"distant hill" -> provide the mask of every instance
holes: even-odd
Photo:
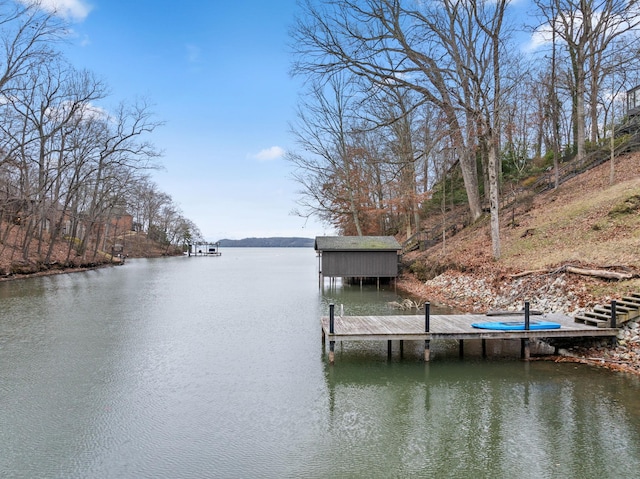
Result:
[[[222,239],[219,242],[220,247],[313,247],[314,245],[315,239],[310,238],[290,237],[271,237],[269,238],[247,238],[239,240]]]

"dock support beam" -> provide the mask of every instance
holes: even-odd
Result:
[[[523,360],[528,361],[530,360],[530,341],[527,337],[521,340],[521,356]],[[525,301],[524,306],[524,313],[525,321],[524,328],[526,331],[530,330],[530,303],[527,301]]]
[[[615,329],[616,327],[617,329],[617,304],[616,300],[612,300],[611,303],[611,322],[610,327]],[[612,339],[611,344],[612,348],[617,346],[617,336],[613,336]]]
[[[430,303],[426,301],[425,306],[425,332],[428,333],[430,332]],[[425,362],[430,362],[430,340],[426,339],[424,347],[424,358]]]
[[[616,327],[617,329],[617,313],[616,308],[617,310],[617,304],[616,300],[612,300],[611,303],[611,323],[610,327],[615,329]]]
[[[334,329],[335,311],[334,313],[335,305],[331,303],[329,307],[330,311],[329,332],[330,334],[334,334]],[[335,341],[330,340],[329,361],[330,364],[334,364],[335,360]]]

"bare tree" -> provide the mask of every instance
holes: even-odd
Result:
[[[68,166],[65,141],[71,129],[75,128],[87,104],[103,97],[105,93],[104,86],[89,73],[77,71],[60,61],[41,64],[15,82],[19,87],[12,96],[8,97],[4,106],[16,120],[8,126],[23,125],[14,131],[1,127],[11,157],[18,152],[21,159],[23,180],[19,181],[23,190],[20,196],[29,201],[31,207],[23,251],[25,259],[29,256],[29,246],[34,228],[38,240],[37,253],[41,254],[46,232],[53,232],[49,235],[50,245],[47,260],[58,237],[59,221],[55,218],[63,196],[63,178]]]
[[[51,61],[59,55],[51,46],[52,42],[60,40],[66,31],[66,26],[62,20],[55,15],[40,8],[39,2],[21,2],[9,0],[1,0],[0,5],[0,42],[2,49],[0,56],[0,93],[5,96],[11,95],[16,87],[14,81],[28,74],[39,65]]]
[[[313,84],[310,94],[299,109],[298,122],[291,128],[300,148],[305,153],[288,152],[287,157],[297,168],[293,178],[303,186],[301,203],[307,214],[313,213],[331,224],[339,224],[345,215],[349,218],[356,235],[363,235],[361,203],[360,177],[362,170],[357,163],[358,150],[353,148],[351,137],[353,131],[351,113],[349,81],[339,75],[333,75],[325,85]]]
[[[159,152],[147,141],[143,140],[143,136],[158,127],[161,123],[153,119],[152,112],[145,101],[130,105],[120,104],[114,115],[103,119],[100,134],[96,140],[98,144],[97,155],[94,159],[93,174],[90,187],[85,193],[88,200],[85,211],[87,234],[82,240],[81,250],[85,251],[89,236],[94,228],[109,209],[118,202],[126,189],[126,184],[122,181],[123,173],[130,169],[145,171],[156,166],[153,161],[159,156]]]
[[[373,136],[382,138],[377,144],[382,144],[385,152],[377,151],[378,158],[386,163],[387,175],[383,180],[395,189],[390,192],[388,199],[398,205],[407,237],[412,235],[412,225],[417,233],[420,226],[420,205],[424,197],[424,191],[420,190],[421,181],[420,177],[424,170],[422,165],[425,159],[421,146],[423,138],[419,122],[420,108],[423,104],[414,91],[397,85],[389,84],[387,88],[370,88],[373,93],[366,96],[359,114],[367,116],[363,127]],[[379,183],[374,187],[379,188],[383,185]],[[381,211],[385,207],[381,204]]]
[[[10,247],[24,259],[32,259],[34,252],[32,245],[36,239],[38,260],[49,263],[53,256],[53,250],[63,234],[70,238],[67,261],[76,246],[85,257],[89,243],[93,246],[94,257],[105,240],[114,215],[135,199],[131,187],[144,178],[149,170],[157,167],[155,160],[160,154],[145,136],[159,126],[146,102],[121,103],[111,115],[97,105],[107,96],[106,86],[90,73],[72,68],[55,49],[55,43],[66,35],[66,25],[60,18],[42,8],[40,2],[0,1],[0,219],[2,248]],[[18,241],[9,246],[6,240],[16,229]],[[190,223],[189,230],[196,233],[196,226]],[[48,249],[42,249],[48,240]]]
[[[545,23],[554,35],[554,43],[556,36],[566,48],[570,61],[573,88],[574,142],[578,160],[582,160],[585,155],[587,116],[589,114],[591,126],[591,140],[596,142],[598,134],[597,101],[602,83],[607,74],[606,59],[617,53],[626,52],[625,59],[621,66],[636,59],[638,37],[636,33],[640,20],[637,2],[624,0],[535,0]],[[586,105],[587,96],[590,100],[589,109]]]
[[[427,21],[445,2],[440,2],[427,12],[420,8],[430,9],[427,4],[415,3],[416,9],[407,8],[403,5],[414,3],[397,0],[371,0],[364,2],[345,0],[336,2],[328,0],[323,2],[305,1],[303,13],[293,31],[293,47],[297,57],[292,69],[293,74],[324,77],[339,71],[348,71],[359,77],[364,77],[372,84],[384,89],[391,83],[414,90],[442,110],[452,137],[462,155],[460,163],[465,183],[471,215],[474,220],[482,215],[479,193],[475,153],[468,145],[461,122],[449,75],[451,71],[439,63],[443,56],[442,46]]]
[[[338,2],[305,3],[305,17],[299,21],[294,31],[294,47],[298,57],[293,68],[294,73],[321,77],[347,70],[384,90],[391,84],[416,91],[428,102],[438,107],[446,120],[452,141],[458,152],[472,219],[478,219],[482,212],[479,194],[476,159],[477,144],[485,145],[488,161],[487,168],[492,225],[493,256],[500,257],[498,197],[501,82],[501,63],[503,52],[503,21],[507,4],[506,0],[495,2],[444,0],[429,3],[394,0],[371,0],[364,2],[343,0]]]

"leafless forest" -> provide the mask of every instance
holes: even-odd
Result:
[[[151,106],[142,99],[113,105],[108,86],[93,73],[70,65],[61,52],[70,29],[59,17],[38,8],[37,4],[0,0],[0,230],[0,256],[15,262],[49,264],[56,262],[75,264],[107,260],[120,252],[126,235],[138,232],[168,247],[197,238],[200,234],[195,224],[184,217],[169,195],[160,191],[150,178],[150,172],[159,166],[160,153],[148,139],[149,134],[162,125],[154,116]]]
[[[571,162],[581,164],[594,155],[614,156],[627,145],[634,130],[628,112],[637,107],[633,88],[638,84],[639,12],[637,3],[624,0],[533,0],[528,2],[473,0],[304,0],[291,34],[292,73],[304,83],[296,121],[291,125],[298,146],[287,154],[301,188],[297,214],[318,216],[344,234],[392,234],[406,239],[428,224],[430,212],[444,213],[461,204],[465,205],[465,224],[473,223],[487,211],[491,216],[492,257],[500,257],[500,206],[515,192],[546,172],[558,186],[562,165]],[[611,162],[611,180],[615,179],[615,161]]]

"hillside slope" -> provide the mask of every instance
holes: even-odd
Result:
[[[490,309],[521,308],[524,301],[529,299],[533,308],[550,311],[573,313],[616,298],[630,291],[640,291],[640,152],[615,159],[616,183],[610,186],[610,162],[606,163],[566,182],[557,189],[533,196],[523,196],[515,207],[501,210],[501,258],[496,262],[491,255],[491,243],[488,216],[445,241],[423,252],[410,253],[403,258],[405,272],[399,282],[399,287],[422,299],[451,306],[461,311],[480,312]],[[634,278],[623,281],[613,281],[565,272],[568,265],[586,268],[630,273]]]

